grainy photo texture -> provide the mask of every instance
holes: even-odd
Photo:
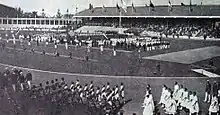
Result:
[[[219,107],[220,105],[220,0],[79,0],[0,0],[0,115],[220,115]]]

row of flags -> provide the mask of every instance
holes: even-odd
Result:
[[[120,0],[120,1],[121,2],[116,4],[116,10],[119,12],[125,11],[123,12],[127,13],[127,6],[124,0]],[[146,5],[144,6],[149,8],[149,11],[155,11],[155,6],[151,0],[150,1],[149,6],[148,4],[144,4]],[[172,12],[173,10],[173,6],[170,0],[168,2],[168,12]],[[89,10],[93,13],[94,12],[94,8],[92,4],[90,2],[89,6]],[[192,1],[190,0],[189,7],[189,12],[192,12],[193,11],[192,6]],[[135,13],[137,11],[133,2],[132,3],[131,8],[132,6],[132,12]],[[106,9],[105,5],[102,6],[102,11],[105,12],[107,11],[107,7]],[[187,6],[183,3],[181,3],[181,6]],[[202,6],[202,1],[201,4]]]

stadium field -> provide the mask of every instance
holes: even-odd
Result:
[[[187,78],[170,78],[172,77],[165,78],[161,77],[156,78],[148,77],[132,77],[134,78],[122,77],[115,76],[107,77],[109,76],[92,75],[78,74],[64,73],[44,71],[32,69],[24,68],[19,68],[22,69],[26,74],[28,70],[29,71],[33,74],[33,80],[34,84],[36,84],[43,83],[45,86],[45,82],[53,79],[58,78],[64,77],[67,82],[69,83],[72,81],[76,81],[76,79],[79,79],[81,84],[89,83],[90,81],[94,81],[95,86],[100,86],[100,87],[104,85],[108,82],[110,82],[111,86],[118,85],[122,82],[124,83],[125,87],[125,93],[126,99],[131,99],[133,100],[124,107],[125,113],[125,115],[130,115],[133,113],[137,113],[137,115],[142,115],[143,108],[141,108],[143,102],[147,84],[150,84],[152,89],[154,100],[158,102],[161,94],[162,89],[162,85],[165,84],[172,89],[173,89],[174,82],[176,81],[180,84],[184,84],[182,85],[187,88],[191,91],[196,91],[198,96],[200,108],[202,114],[200,115],[205,115],[206,112],[207,114],[207,108],[209,105],[201,101],[204,99],[204,93],[206,80],[208,80],[209,79],[211,83],[214,81],[220,82],[220,79],[216,78],[191,78],[193,77]],[[1,64],[0,66],[0,70],[2,70],[3,71],[5,67],[9,67],[11,70],[12,66]],[[182,115],[184,115],[184,112],[182,112]]]
[[[100,48],[92,48],[90,53],[88,54],[89,58],[89,62],[84,59],[87,54],[87,48],[83,47],[75,48],[75,46],[69,46],[69,50],[66,50],[64,45],[59,45],[57,50],[60,54],[60,57],[53,56],[54,51],[55,53],[54,45],[50,43],[47,47],[43,42],[38,47],[35,42],[29,47],[26,42],[22,45],[17,41],[15,50],[12,42],[7,43],[3,40],[0,41],[6,43],[6,48],[1,50],[0,58],[1,58],[0,62],[5,64],[9,64],[19,66],[36,69],[40,69],[50,71],[63,72],[74,73],[95,74],[104,75],[137,76],[142,76],[144,77],[149,76],[176,77],[189,77],[200,76],[191,71],[191,64],[195,64],[199,63],[200,65],[207,62],[210,58],[216,58],[214,63],[218,63],[218,57],[212,56],[214,57],[205,56],[202,58],[194,53],[193,52],[191,56],[195,58],[193,63],[184,63],[184,64],[170,61],[172,62],[157,60],[153,60],[139,59],[137,51],[129,51],[121,50],[117,52],[117,56],[112,56],[112,50],[108,48],[105,49],[103,54],[100,54]],[[216,46],[220,46],[220,42],[218,41],[191,40],[188,39],[168,39],[171,43],[170,49],[162,50],[151,51],[141,52],[141,57],[147,57],[170,53],[194,49],[208,47]],[[160,64],[161,71],[157,72],[156,64]],[[186,61],[188,58],[181,57],[182,61]],[[68,58],[71,51],[73,59]],[[35,53],[31,53],[31,49],[35,49]],[[46,53],[46,55],[42,55],[43,49]],[[204,53],[206,50],[199,50]],[[22,50],[26,47],[26,51]]]

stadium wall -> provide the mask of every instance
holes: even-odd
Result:
[[[83,21],[80,19],[66,19],[50,18],[0,18],[0,27],[3,28],[31,28],[29,27],[38,28],[58,28],[63,27],[69,25],[80,23]]]

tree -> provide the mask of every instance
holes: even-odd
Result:
[[[60,9],[58,9],[56,16],[57,18],[61,18],[62,16],[60,12]]]
[[[18,15],[17,13],[18,17],[23,17],[23,13],[24,14],[22,9],[20,7],[16,9],[18,13]]]
[[[33,11],[31,15],[32,18],[38,17],[37,12],[38,11]]]

